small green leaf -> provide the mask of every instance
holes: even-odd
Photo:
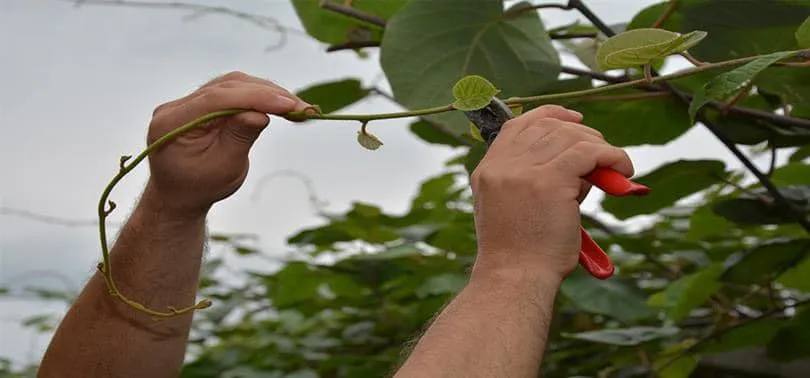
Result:
[[[688,316],[693,309],[703,304],[719,289],[721,285],[717,280],[723,270],[723,265],[718,263],[712,265],[697,272],[683,277],[673,282],[663,291],[655,294],[649,298],[648,304],[652,306],[665,308],[669,317],[674,321],[679,321]]]
[[[455,98],[453,105],[456,109],[463,111],[471,111],[481,109],[485,107],[490,103],[492,99],[499,91],[494,85],[482,76],[474,75],[470,75],[462,78],[453,86],[453,94]]]
[[[810,145],[806,145],[798,149],[790,156],[789,161],[794,162],[800,162],[809,157],[810,157]]]
[[[808,17],[800,26],[796,32],[795,36],[799,46],[802,48],[810,48],[810,17]]]
[[[746,252],[731,256],[726,264],[727,268],[720,277],[721,281],[745,284],[756,284],[764,282],[770,278],[780,274],[796,264],[805,257],[810,250],[810,239],[792,240],[767,243],[753,248]]]
[[[360,145],[369,150],[376,150],[383,145],[382,141],[372,134],[368,133],[369,132],[358,131],[357,141]]]
[[[692,120],[694,121],[698,111],[709,102],[718,100],[721,101],[741,90],[747,86],[758,74],[773,64],[794,54],[793,52],[778,52],[763,56],[731,71],[722,74],[717,76],[711,80],[698,91],[694,95],[689,107],[689,113]]]
[[[470,130],[470,134],[474,140],[480,141],[481,142],[485,142],[482,136],[481,137],[480,129],[477,127],[472,123],[470,123],[469,130]]]
[[[670,337],[679,333],[679,329],[675,327],[664,327],[660,328],[643,326],[620,329],[605,329],[601,330],[576,333],[562,333],[564,337],[594,342],[604,344],[622,346],[634,346],[657,339]]]
[[[725,166],[723,162],[714,160],[680,160],[662,166],[654,171],[634,180],[651,188],[654,194],[648,196],[629,199],[625,198],[606,196],[602,202],[602,208],[620,219],[625,219],[638,215],[652,213],[671,205],[682,198],[707,188],[718,182],[718,178],[724,176]]]
[[[707,33],[700,31],[695,31],[685,34],[681,34],[657,28],[641,28],[626,31],[610,38],[604,42],[597,52],[597,62],[603,70],[617,69],[635,67],[653,63],[653,61],[660,59],[672,54],[682,52],[697,44],[706,37]]]

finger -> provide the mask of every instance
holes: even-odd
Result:
[[[222,122],[220,136],[222,144],[226,146],[231,146],[240,151],[247,152],[254,143],[269,124],[269,118],[266,114],[258,112],[244,112],[228,118]]]
[[[581,178],[580,183],[579,194],[577,198],[577,202],[582,203],[585,199],[589,193],[592,187],[592,184],[591,184],[587,181]]]
[[[233,71],[215,78],[204,84],[201,88],[212,86],[226,82],[243,82],[263,85],[276,88],[280,90],[286,91],[286,89],[271,81],[237,71]]]
[[[632,162],[626,152],[622,149],[602,142],[580,141],[561,153],[549,162],[552,166],[560,172],[579,178],[588,174],[598,167],[611,168],[621,173],[627,177],[631,177],[634,173],[634,168]]]
[[[543,105],[520,115],[505,123],[502,128],[501,133],[505,132],[515,136],[531,125],[541,120],[549,118],[567,122],[579,123],[583,118],[582,114],[575,111],[570,110],[558,105]]]
[[[246,84],[238,87],[208,87],[201,90],[201,94],[183,103],[177,105],[156,117],[152,122],[159,128],[175,128],[208,113],[229,109],[244,109],[266,114],[284,114],[301,108],[298,103],[274,88],[255,85]]]
[[[546,121],[529,128],[520,135],[521,140],[515,143],[515,149],[523,153],[527,154],[527,158],[531,159],[531,165],[544,164],[578,143],[583,142],[602,143],[606,144],[601,135],[588,128],[578,124],[563,122],[555,120],[546,119]]]

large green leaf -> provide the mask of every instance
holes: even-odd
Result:
[[[721,281],[745,284],[757,284],[776,277],[783,272],[796,264],[810,252],[810,240],[806,239],[773,242],[761,245],[751,249],[749,251],[732,256],[727,263],[727,267],[720,277]]]
[[[703,106],[712,101],[721,101],[743,89],[761,72],[773,64],[794,54],[790,52],[778,52],[760,57],[736,69],[719,75],[710,81],[694,95],[689,107],[690,118],[694,119],[697,113]]]
[[[617,346],[635,346],[650,341],[662,338],[668,338],[678,334],[680,330],[674,327],[664,327],[660,328],[652,327],[641,326],[637,327],[618,329],[607,329],[577,333],[565,333],[563,336],[570,338]]]
[[[694,31],[683,35],[662,29],[646,28],[625,31],[610,38],[601,45],[595,57],[601,69],[606,70],[636,67],[647,64],[651,64],[654,60],[660,59],[672,54],[684,51],[697,44],[706,37],[706,33],[701,31]]]
[[[292,0],[294,8],[306,31],[314,38],[322,42],[332,44],[338,44],[350,41],[380,41],[382,34],[382,28],[378,26],[369,24],[347,16],[320,7],[321,0]],[[408,0],[352,0],[351,7],[364,13],[386,19],[392,17]],[[342,5],[344,1],[326,0]]]
[[[771,201],[766,202],[757,197],[744,195],[738,198],[724,199],[716,202],[712,207],[714,212],[740,225],[760,225],[793,223],[795,218],[785,212]],[[797,209],[804,212],[810,212],[810,185],[795,185],[777,188],[783,197]],[[758,195],[770,198],[769,194],[763,189],[748,190],[753,195]]]
[[[535,11],[505,16],[502,0],[478,0],[473,7],[467,0],[444,0],[440,1],[411,1],[389,21],[382,43],[381,64],[391,85],[396,99],[407,108],[414,109],[452,103],[454,99],[451,89],[460,78],[469,75],[479,75],[488,79],[500,90],[503,97],[533,95],[547,83],[556,79],[560,71],[558,54],[553,47],[542,23]],[[468,132],[468,122],[462,114],[453,113],[428,117],[450,125],[458,135]],[[528,6],[522,3],[512,8]]]
[[[797,30],[795,34],[798,45],[802,48],[810,48],[810,17],[808,17],[800,26]]]
[[[363,99],[368,95],[369,91],[362,87],[362,83],[357,79],[344,79],[340,80],[316,84],[297,92],[296,95],[308,103],[314,105],[318,105],[323,113],[331,113],[341,109]]]
[[[780,275],[776,280],[780,284],[786,287],[795,289],[810,293],[810,258],[805,257],[797,264],[793,266]]]
[[[602,100],[598,97],[565,104],[568,108],[578,111],[584,115],[585,124],[600,131],[611,144],[618,146],[663,145],[677,138],[690,129],[692,125],[682,103],[674,97],[662,97],[658,96],[625,100]],[[610,96],[637,95],[644,92],[630,89],[613,91]]]
[[[686,240],[699,241],[715,236],[720,236],[727,232],[729,228],[734,225],[725,218],[720,216],[713,212],[710,206],[705,206],[696,210],[690,217],[690,226],[686,236]]]
[[[420,298],[424,298],[431,295],[436,295],[455,294],[465,286],[467,282],[467,278],[464,275],[451,273],[447,273],[431,277],[425,281],[423,285],[418,288],[415,292],[416,296]]]
[[[646,185],[652,189],[651,193],[644,197],[623,198],[606,196],[602,202],[602,208],[620,219],[626,219],[636,215],[652,213],[671,205],[681,198],[695,193],[717,183],[719,178],[724,176],[725,166],[723,162],[714,160],[681,160],[664,165],[648,174],[633,180],[639,183]]]
[[[810,69],[805,68],[783,67],[771,67],[759,75],[755,81],[760,91],[779,96],[784,103],[792,105],[791,115],[797,117],[810,118]]]
[[[707,61],[719,61],[747,56],[767,54],[779,51],[794,50],[798,48],[795,36],[795,32],[800,24],[810,15],[810,2],[786,0],[764,0],[760,1],[742,0],[691,0],[683,2],[678,10],[681,29],[676,31],[703,30],[709,33],[707,38],[698,45],[690,49],[690,53],[699,59]]]
[[[317,290],[321,283],[317,276],[315,269],[302,262],[295,262],[287,265],[280,271],[271,276],[272,282],[270,286],[270,297],[277,308],[293,307],[300,302],[313,298],[317,295]]]
[[[701,345],[697,352],[703,354],[709,354],[720,353],[763,345],[774,337],[781,327],[785,325],[785,321],[777,319],[765,319],[738,327],[719,336],[711,339]]]
[[[648,304],[652,306],[665,308],[669,318],[676,322],[681,320],[690,315],[692,310],[706,302],[721,286],[717,279],[723,271],[723,264],[716,263],[697,272],[683,277],[673,282],[663,291],[653,295],[648,299]]]
[[[452,147],[457,147],[463,145],[458,139],[439,129],[435,125],[423,120],[419,120],[410,124],[409,128],[414,134],[424,141],[431,144],[444,145]]]
[[[609,316],[626,323],[631,323],[651,316],[655,313],[646,305],[642,295],[633,285],[618,278],[603,280],[596,279],[577,269],[563,283],[561,287],[561,293],[570,300],[575,307],[587,312]]]
[[[792,319],[789,325],[781,329],[771,341],[767,344],[766,353],[768,357],[776,361],[780,361],[784,362],[791,361],[801,358],[810,356],[810,348],[807,347],[810,345],[810,312],[805,308],[800,311],[797,316]]]
[[[798,162],[794,162],[782,166],[774,170],[770,178],[775,185],[781,186],[785,186],[806,184],[810,184],[810,165]]]

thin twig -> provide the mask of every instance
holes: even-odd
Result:
[[[662,15],[657,19],[651,27],[654,28],[660,28],[669,18],[676,10],[679,4],[679,0],[670,0],[669,4]]]
[[[425,118],[421,118],[422,121],[430,125],[435,129],[446,136],[451,138],[460,144],[470,147],[474,144],[468,140],[463,138],[451,130],[446,126],[442,124]],[[392,95],[380,89],[375,87],[376,88],[371,88],[371,92],[376,94],[396,104],[401,106]]]
[[[804,129],[810,129],[810,120],[801,118],[791,117],[787,114],[783,115],[735,105],[727,109],[728,113],[741,115],[765,121],[778,126],[794,127]],[[598,72],[590,71],[572,67],[562,66],[562,72],[579,76],[587,76],[597,80],[609,83],[621,83],[631,80],[625,76],[614,76]],[[634,88],[649,91],[670,92],[663,88],[646,85],[639,85]],[[707,105],[718,110],[727,104],[717,101],[712,101]],[[691,101],[693,95],[686,93],[683,94]]]
[[[773,174],[775,170],[778,156],[778,148],[774,145],[771,146],[771,151],[769,167],[766,176],[770,178]]]
[[[354,50],[363,48],[374,47],[379,47],[381,43],[380,41],[375,41],[371,40],[369,41],[350,41],[343,43],[329,46],[326,50],[326,52],[334,52],[344,50]]]
[[[705,343],[709,341],[722,336],[736,329],[770,317],[788,309],[801,307],[810,304],[810,298],[790,305],[781,306],[764,313],[759,316],[746,319],[739,322],[733,325],[711,333],[705,336],[662,365],[658,369],[659,371],[663,370],[681,358],[693,352]]]
[[[550,33],[549,35],[550,39],[555,40],[580,39],[581,38],[597,38],[599,34],[588,32],[584,32],[580,33]]]
[[[682,52],[678,54],[688,61],[695,66],[700,66],[706,63],[704,62],[703,62],[694,57],[686,51]]]
[[[298,34],[307,35],[304,32],[294,29],[286,27],[277,20],[273,18],[252,13],[242,11],[222,6],[213,6],[188,2],[174,1],[170,2],[138,0],[58,0],[64,2],[71,3],[78,7],[86,5],[119,6],[134,8],[163,9],[171,9],[192,11],[192,13],[184,18],[187,20],[192,20],[206,15],[215,14],[220,14],[236,18],[253,24],[262,28],[278,32],[280,36],[277,42],[267,47],[267,50],[276,49],[284,45],[286,41],[286,32],[293,32]]]
[[[386,26],[386,20],[380,17],[363,12],[354,8],[335,3],[329,0],[321,0],[320,4],[321,8],[340,14],[383,28]]]

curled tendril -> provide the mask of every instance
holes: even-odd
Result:
[[[133,156],[129,155],[123,155],[125,156],[121,156],[119,162],[119,166],[120,170],[124,170],[126,167],[126,162]]]

